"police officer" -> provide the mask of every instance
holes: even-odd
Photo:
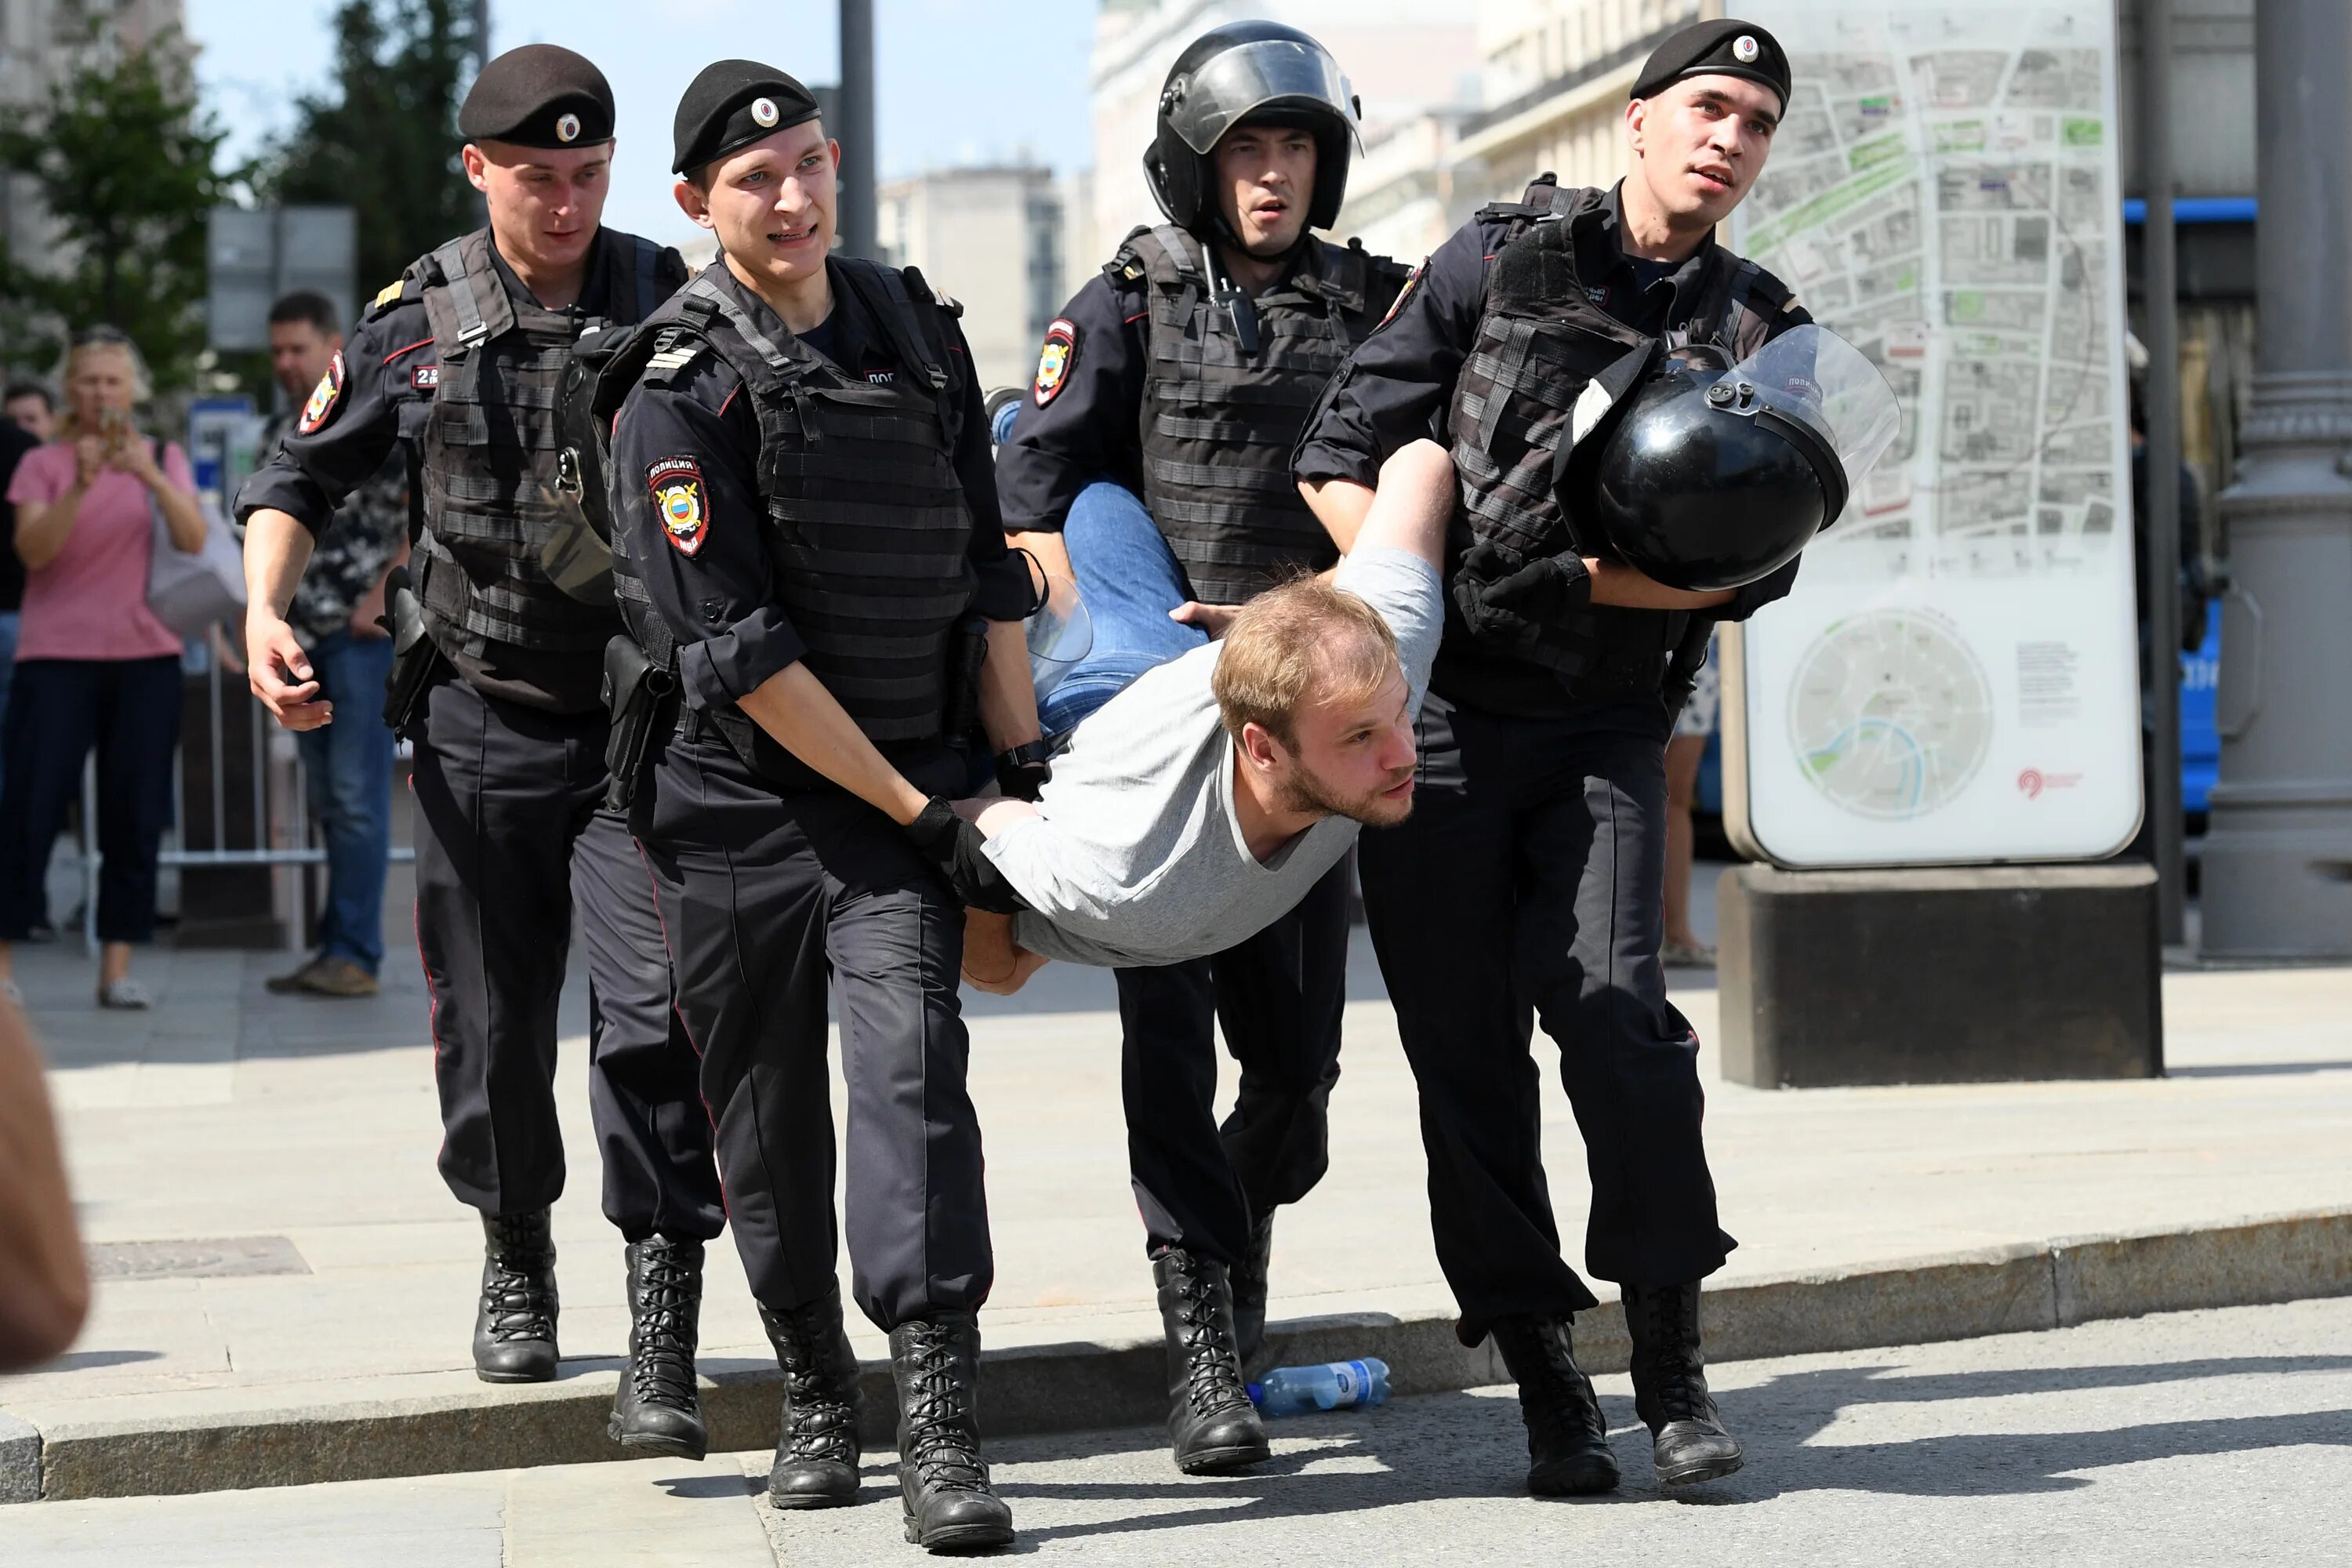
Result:
[[[606,721],[599,693],[603,647],[620,628],[603,550],[567,496],[554,435],[554,395],[578,337],[598,323],[639,321],[686,278],[677,253],[600,226],[614,133],[612,93],[597,68],[569,49],[535,44],[502,55],[483,68],[459,110],[465,168],[487,201],[490,225],[424,256],[378,295],[280,447],[240,492],[251,599],[247,630],[253,689],[289,729],[310,729],[334,717],[283,615],[332,510],[400,445],[410,463],[417,587],[396,597],[394,718],[415,743],[417,935],[428,985],[445,1137],[438,1164],[452,1192],[483,1213],[488,1251],[474,1347],[477,1373],[488,1382],[541,1382],[556,1376],[558,1303],[549,1214],[565,1178],[554,1094],[557,1007],[575,901],[590,951],[592,1112],[604,1159],[604,1211],[625,1236],[633,1316],[630,1371],[622,1380],[611,1431],[633,1449],[700,1457],[706,1445],[692,1373],[703,1244],[719,1233],[724,1215],[690,1046],[676,1027],[653,893],[623,817],[604,810]]]
[[[1093,623],[1096,648],[1046,703],[1049,727],[1063,730],[1141,668],[1199,643],[1204,632],[1168,617],[1179,605],[1236,606],[1288,571],[1330,567],[1338,553],[1290,482],[1289,454],[1318,393],[1391,305],[1407,273],[1393,262],[1315,237],[1338,219],[1357,135],[1357,104],[1330,54],[1304,32],[1267,22],[1237,22],[1209,30],[1181,53],[1168,77],[1145,168],[1168,223],[1135,231],[1049,328],[1037,375],[998,463],[1006,524],[1052,574],[1074,578]],[[1239,1378],[1263,1333],[1275,1208],[1305,1196],[1327,1169],[1327,1102],[1339,1071],[1350,870],[1342,863],[1285,920],[1220,955],[1166,967],[1118,971],[1131,1174],[1156,1277],[1169,1349],[1173,1457],[1188,1473],[1234,1469],[1267,1457],[1266,1439]],[[1234,1110],[1217,1126],[1214,1027],[1220,1019],[1242,1075]]]
[[[1738,592],[1680,593],[1606,557],[1570,552],[1553,476],[1581,387],[1654,340],[1719,342],[1735,360],[1807,318],[1780,281],[1717,245],[1712,233],[1756,180],[1790,93],[1787,57],[1762,27],[1722,19],[1677,31],[1644,63],[1624,117],[1633,155],[1626,178],[1609,190],[1531,185],[1523,202],[1486,208],[1425,262],[1396,312],[1333,384],[1299,448],[1295,468],[1318,514],[1344,547],[1361,520],[1380,457],[1434,426],[1451,440],[1462,503],[1449,561],[1449,623],[1419,723],[1423,774],[1412,819],[1360,847],[1368,919],[1419,1089],[1438,1255],[1461,1309],[1458,1337],[1474,1346],[1490,1334],[1519,1385],[1532,1459],[1528,1488],[1542,1496],[1609,1490],[1620,1477],[1590,1384],[1572,1360],[1570,1319],[1596,1300],[1562,1258],[1538,1153],[1540,1076],[1529,1053],[1532,1012],[1558,1045],[1593,1186],[1586,1265],[1622,1289],[1638,1412],[1651,1429],[1659,1479],[1670,1484],[1726,1475],[1741,1462],[1705,1384],[1698,1324],[1699,1283],[1727,1254],[1703,1150],[1696,1037],[1665,998],[1659,958],[1665,791],[1663,751],[1715,621],[1740,618],[1789,591],[1795,562]]]
[[[677,691],[677,720],[644,775],[634,821],[658,889],[682,1012],[699,1050],[739,1250],[786,1379],[783,1424],[769,1485],[778,1507],[828,1507],[857,1500],[856,1375],[835,1275],[835,1142],[827,1084],[827,993],[835,992],[849,1107],[845,1208],[856,1305],[889,1336],[898,1402],[901,1490],[908,1538],[935,1552],[1003,1544],[1013,1530],[979,1456],[973,1405],[980,1308],[993,1279],[979,1132],[965,1086],[967,1038],[957,999],[963,911],[907,834],[932,794],[957,794],[970,769],[959,749],[975,708],[993,752],[1012,752],[1038,735],[1020,621],[1034,605],[1029,572],[1004,542],[980,394],[957,314],[919,275],[828,254],[835,230],[837,149],[803,84],[768,65],[725,59],[698,74],[677,108],[674,164],[679,205],[720,241],[721,259],[658,310],[604,373],[597,405],[616,407],[611,475],[617,578],[632,632]]]

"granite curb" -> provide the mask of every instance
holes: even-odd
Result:
[[[1725,1362],[1978,1337],[2169,1310],[2252,1305],[2352,1293],[2352,1207],[2245,1219],[2182,1230],[2070,1237],[1830,1272],[1733,1282],[1706,1293],[1705,1324],[1709,1359]],[[604,1431],[615,1374],[607,1363],[544,1385],[470,1388],[463,1394],[255,1410],[215,1416],[59,1422],[45,1429],[0,1410],[0,1502],[170,1494],[609,1460],[617,1456]],[[1157,1341],[1024,1346],[985,1356],[982,1415],[990,1434],[1010,1436],[1153,1425],[1166,1415],[1164,1352]],[[1377,1355],[1388,1363],[1396,1393],[1431,1393],[1508,1381],[1490,1346],[1462,1347],[1449,1318],[1346,1312],[1273,1324],[1268,1345],[1281,1363]],[[704,1402],[714,1452],[764,1448],[775,1440],[778,1394],[774,1371],[743,1369],[705,1379]],[[1579,1318],[1578,1359],[1591,1372],[1623,1371],[1628,1352],[1620,1309],[1613,1301]],[[863,1427],[868,1443],[887,1447],[893,1399],[886,1363],[865,1364]]]

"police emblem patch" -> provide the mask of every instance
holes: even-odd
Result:
[[[672,546],[688,557],[697,554],[707,538],[709,521],[703,479],[698,459],[683,456],[662,458],[647,466],[647,478],[650,493],[664,533]]]
[[[580,136],[582,130],[582,121],[577,114],[567,112],[559,118],[555,129],[559,142],[568,145]]]
[[[1076,359],[1078,346],[1078,329],[1066,319],[1056,319],[1048,327],[1041,353],[1034,388],[1034,402],[1041,408],[1048,405],[1066,384]]]
[[[339,349],[333,355],[327,369],[306,403],[298,426],[299,434],[311,434],[324,426],[339,405],[345,380],[345,363],[342,353]]]
[[[771,98],[761,97],[754,100],[751,107],[751,113],[756,123],[762,128],[773,128],[780,119],[780,110],[776,103]]]
[[[1741,35],[1734,42],[1733,52],[1736,58],[1742,64],[1753,64],[1759,55],[1760,47],[1754,36]]]

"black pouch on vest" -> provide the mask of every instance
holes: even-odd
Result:
[[[394,658],[387,679],[383,720],[397,737],[413,742],[423,736],[426,693],[446,668],[446,660],[427,633],[425,608],[414,587],[406,566],[394,568],[386,578],[385,612],[377,622],[394,640]]]
[[[625,635],[612,637],[604,649],[602,693],[610,719],[606,753],[609,780],[604,804],[607,809],[624,813],[632,805],[654,747],[675,722],[668,700],[676,686],[667,670],[656,666],[632,638]]]
[[[980,725],[980,685],[987,650],[989,621],[973,614],[958,621],[951,633],[946,694],[940,739],[950,746],[965,749]]]

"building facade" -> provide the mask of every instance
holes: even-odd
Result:
[[[934,171],[881,185],[877,194],[877,233],[881,259],[893,266],[916,266],[933,285],[963,303],[962,324],[983,389],[1024,384],[1034,368],[1037,346],[1066,298],[1063,190],[1049,170],[1034,166],[993,166]]]

